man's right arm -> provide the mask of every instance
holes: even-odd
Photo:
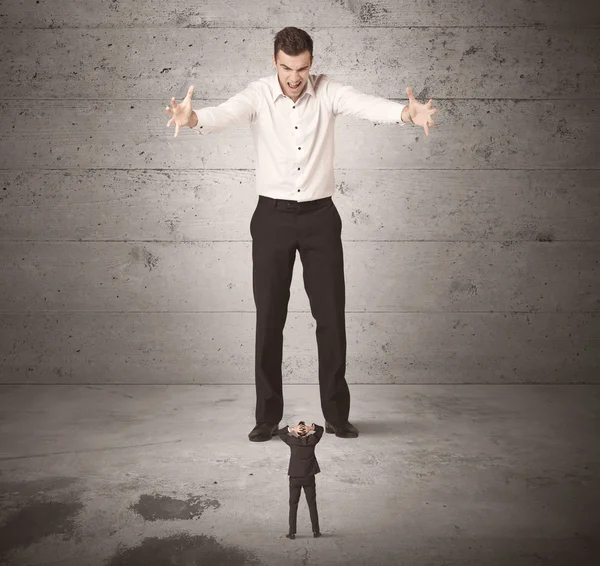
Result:
[[[250,83],[246,88],[218,106],[209,107],[193,110],[187,125],[192,129],[203,135],[214,132],[218,132],[230,127],[241,126],[249,124],[256,118],[260,102],[260,93],[255,83]]]
[[[194,128],[198,123],[198,118],[196,113],[193,109],[192,112],[188,125],[190,128]]]
[[[321,426],[317,424],[313,423],[312,426],[314,431],[315,431],[313,435],[310,435],[315,439],[314,442],[315,444],[319,442],[324,432],[324,428]]]

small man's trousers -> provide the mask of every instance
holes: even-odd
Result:
[[[316,488],[315,475],[301,477],[289,477],[289,490],[290,494],[289,501],[290,506],[289,513],[289,532],[295,534],[297,525],[297,515],[298,505],[302,489],[303,487],[308,506],[313,533],[319,531],[319,524],[316,500]]]

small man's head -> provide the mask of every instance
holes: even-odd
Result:
[[[313,60],[313,43],[311,37],[303,30],[293,27],[285,27],[277,33],[274,40],[274,53],[272,57],[272,61],[277,71],[279,81],[285,95],[295,101],[303,91],[308,80],[309,73]]]
[[[304,422],[305,421],[300,421],[297,426],[298,434],[299,436],[303,436],[307,434],[307,428]]]

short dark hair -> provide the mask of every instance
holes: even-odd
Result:
[[[285,27],[275,35],[274,44],[274,55],[276,60],[278,51],[281,50],[288,55],[293,56],[298,55],[307,50],[308,50],[312,60],[313,52],[313,42],[308,33],[301,29],[294,27]]]

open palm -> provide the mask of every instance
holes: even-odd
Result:
[[[429,128],[433,126],[434,122],[431,116],[439,111],[438,109],[432,107],[433,103],[431,98],[425,105],[416,100],[411,88],[407,87],[406,91],[409,99],[409,113],[414,124],[424,127],[426,135],[429,135]]]
[[[192,102],[191,104],[194,88],[194,86],[190,86],[186,96],[180,104],[176,102],[174,96],[170,101],[172,108],[168,106],[166,108],[166,112],[172,117],[167,124],[169,128],[174,122],[175,128],[174,138],[178,135],[180,128],[188,125],[192,112]]]

